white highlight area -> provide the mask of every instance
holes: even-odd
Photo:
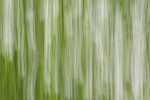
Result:
[[[133,5],[132,12],[132,19],[133,35],[133,62],[132,79],[132,88],[134,99],[135,100],[142,100],[143,88],[143,84],[145,63],[144,61],[145,61],[144,57],[145,49],[145,39],[144,35],[145,37],[144,26],[144,8],[145,2],[144,2],[145,0],[140,1],[140,0],[134,3],[136,4]]]
[[[114,61],[115,67],[115,100],[123,100],[123,74],[122,76],[123,72],[122,70],[123,66],[123,37],[122,22],[122,14],[119,8],[120,7],[116,7],[115,18],[115,55],[114,59],[115,63]]]
[[[13,23],[14,19],[13,21],[14,16],[13,18],[14,14],[14,7],[13,9],[14,5],[14,1],[12,0],[4,0],[3,3],[3,41],[2,39],[3,43],[3,48],[2,46],[3,50],[3,54],[7,56],[12,60],[13,54],[14,42],[13,27],[14,29]]]

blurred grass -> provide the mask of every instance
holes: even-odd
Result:
[[[132,85],[134,81],[132,75],[136,70],[133,68],[136,58],[133,57],[134,51],[133,45],[141,46],[139,44],[133,43],[135,36],[133,32],[133,25],[132,7],[137,2],[141,2],[143,1],[127,0],[12,0],[14,4],[4,3],[5,2],[10,2],[10,0],[0,0],[0,100],[136,100],[135,98],[133,89],[134,85]],[[149,67],[150,51],[149,47],[150,37],[149,23],[150,13],[150,0],[144,0],[144,16],[143,21],[144,30],[141,36],[144,36],[145,50],[143,53],[145,63],[141,66],[144,70],[143,76],[141,81],[143,81],[142,88],[139,93],[138,100],[150,100],[149,94],[150,88],[149,81]],[[4,48],[6,45],[2,43],[9,40],[4,40],[4,22],[11,19],[4,18],[4,9],[8,9],[12,11],[14,15],[12,16],[13,25],[9,26],[13,28],[13,48],[7,48],[13,51],[12,60],[11,55],[4,52]],[[116,77],[117,64],[116,57],[118,53],[119,62],[119,72],[122,68],[122,73],[117,75],[122,75],[121,79],[123,80],[121,84],[123,88],[119,93],[123,92],[123,98],[117,92],[117,85]],[[115,29],[119,30],[116,24],[118,24],[116,19],[118,7],[121,15],[122,23],[122,33],[117,33]],[[116,34],[121,34],[122,40],[116,38]],[[139,4],[139,9],[142,9],[143,6]],[[14,7],[14,10],[10,7]],[[116,99],[118,95],[118,99]]]

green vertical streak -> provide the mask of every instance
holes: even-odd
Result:
[[[44,83],[43,85],[44,78],[43,80],[44,76],[43,77],[44,73],[43,75],[44,63],[44,24],[43,20],[41,20],[40,12],[41,10],[40,11],[41,6],[41,2],[43,1],[40,0],[35,0],[34,4],[35,18],[35,32],[36,36],[37,48],[38,52],[37,50],[38,60],[37,68],[38,66],[37,72],[36,87],[36,91],[35,89],[36,93],[36,100],[48,100],[44,97],[46,97],[46,94],[44,94]]]
[[[123,46],[124,44],[123,49],[124,47],[123,51],[124,49],[123,60],[124,58],[123,67],[123,77],[124,89],[124,93],[125,97],[123,98],[130,99],[128,100],[132,99],[132,90],[131,83],[132,85],[131,81],[131,77],[127,77],[132,75],[131,74],[129,71],[131,70],[129,68],[133,66],[130,63],[132,62],[128,59],[131,58],[131,54],[132,40],[133,40],[132,37],[132,21],[131,10],[132,0],[123,1],[119,0],[119,5],[121,9],[122,13],[123,30]]]
[[[64,2],[63,0],[59,0],[59,13],[58,24],[59,22],[58,26],[59,24],[58,29],[59,29],[58,34],[58,44],[59,42],[58,46],[59,44],[58,49],[58,56],[59,54],[58,61],[59,65],[58,63],[59,68],[58,66],[59,72],[58,70],[59,74],[58,72],[59,78],[58,77],[59,82],[58,80],[59,84],[59,91],[60,93],[58,99],[64,99],[64,72],[63,74],[64,70],[65,55],[66,45],[65,35],[64,24],[64,5],[63,1]]]
[[[1,96],[0,94],[0,99],[4,99],[3,92],[3,86],[4,82],[2,81],[4,81],[3,74],[3,67],[1,66],[4,66],[3,61],[4,63],[2,55],[2,49],[0,49],[0,66],[1,64],[0,71],[0,77],[2,82],[0,82],[0,92]],[[3,21],[2,16],[2,14],[3,10],[2,12],[3,7],[2,9],[3,6],[2,5],[3,1],[1,0],[0,1],[0,48],[2,48],[2,19]]]
[[[17,100],[25,100],[25,94],[26,94],[24,86],[25,86],[25,81],[23,74],[24,73],[25,73],[24,75],[26,75],[26,66],[27,68],[26,61],[26,53],[25,34],[24,13],[24,9],[23,0],[15,0],[15,11],[14,13],[15,17],[14,21],[15,31],[14,33],[17,33],[15,34],[16,38],[16,42],[15,40],[16,46],[16,48],[14,56],[15,63],[15,67],[17,80],[16,82],[17,82],[16,86],[17,86]],[[22,70],[22,64],[24,67],[24,72]],[[19,50],[18,46],[22,47]],[[23,63],[22,61],[23,58]],[[20,43],[19,41],[20,39]],[[19,62],[20,60],[21,62]],[[18,64],[20,63],[20,65]],[[21,9],[18,9],[19,8]]]
[[[23,16],[24,28],[24,35],[25,33],[24,37],[25,41],[24,39],[24,45],[25,59],[25,71],[26,77],[27,77],[29,65],[28,62],[28,57],[29,59],[28,54],[28,48],[27,35],[27,28],[26,15],[26,0],[22,0],[22,6],[23,8],[22,7],[23,11],[24,18]],[[26,98],[27,92],[27,78],[23,79],[25,80],[21,80],[20,84],[22,84],[22,88],[24,89],[20,90],[21,91],[23,92],[23,98],[22,96],[23,100],[24,100],[28,99]]]
[[[145,36],[146,40],[146,51],[145,55],[146,61],[146,75],[145,73],[146,77],[146,81],[144,87],[143,91],[144,89],[144,94],[143,92],[144,96],[144,99],[147,100],[149,98],[150,98],[149,94],[150,90],[150,84],[149,86],[150,81],[149,77],[150,79],[150,27],[149,29],[150,25],[150,20],[149,15],[150,17],[150,10],[149,12],[150,6],[149,8],[150,4],[150,0],[146,0],[145,13],[145,28],[146,38]]]

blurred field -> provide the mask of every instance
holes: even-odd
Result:
[[[0,0],[0,100],[150,100],[150,21],[150,0]]]

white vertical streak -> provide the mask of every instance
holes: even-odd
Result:
[[[85,30],[86,28],[85,33],[84,35],[86,39],[85,40],[86,44],[85,42],[85,62],[86,60],[85,65],[86,68],[85,72],[86,70],[85,74],[86,72],[85,79],[85,85],[84,89],[85,87],[84,91],[85,95],[85,99],[90,100],[92,100],[93,96],[92,91],[93,93],[93,81],[92,83],[93,79],[93,75],[92,71],[93,73],[92,64],[92,35],[93,37],[92,33],[93,29],[92,28],[93,23],[92,16],[92,9],[93,11],[92,6],[92,1],[87,1],[87,8],[85,12],[86,12],[85,15],[85,23],[84,21],[85,27],[84,26]]]
[[[4,3],[3,8],[4,6],[3,10],[4,8],[3,13],[3,51],[5,55],[7,55],[12,61],[13,53],[13,42],[14,44],[13,39],[13,20],[14,16],[13,18],[14,9],[13,2],[15,1],[11,0],[4,0],[3,3]]]
[[[73,67],[74,66],[73,59],[73,45],[74,47],[73,42],[73,36],[72,21],[72,14],[70,12],[72,12],[72,9],[69,9],[71,10],[67,13],[63,14],[65,15],[64,20],[65,20],[64,22],[66,23],[64,23],[66,27],[65,26],[66,36],[66,57],[65,55],[66,59],[65,74],[65,94],[68,100],[73,99],[72,96],[73,98],[73,82],[72,84],[73,78],[73,70],[74,72]]]
[[[133,96],[135,100],[142,100],[142,96],[143,90],[142,92],[143,86],[143,78],[144,74],[143,72],[145,67],[144,60],[145,42],[144,39],[145,41],[144,33],[145,35],[144,30],[144,0],[140,1],[140,0],[134,3],[136,4],[133,5],[132,12],[132,20],[133,36],[133,57],[134,55],[133,59],[134,59],[132,75],[132,86]]]
[[[45,11],[44,15],[45,13],[45,17],[44,24],[45,22],[44,29],[45,27],[44,32],[44,77],[45,91],[46,89],[49,93],[50,91],[51,76],[51,74],[50,70],[52,69],[50,69],[51,63],[51,58],[50,60],[51,52],[50,50],[51,46],[51,37],[50,33],[51,35],[50,30],[51,28],[50,23],[51,25],[51,20],[50,9],[51,11],[50,6],[50,2],[49,0],[45,0],[44,3]]]
[[[107,44],[109,40],[107,38],[109,37],[105,37],[108,33],[107,34],[108,28],[108,4],[107,0],[102,0],[98,1],[100,0],[96,1],[95,5],[96,5],[95,15],[94,19],[95,18],[94,22],[93,29],[95,35],[94,40],[96,44],[95,43],[96,48],[95,46],[96,52],[96,58],[95,75],[94,79],[95,87],[95,99],[97,100],[101,99],[101,96],[102,98],[103,94],[106,94],[107,95],[105,91],[103,90],[106,90],[107,91],[105,87],[106,84],[108,87],[108,73],[109,75],[108,68],[108,61],[106,51],[103,51],[108,49],[108,44]]]
[[[116,9],[115,20],[115,100],[123,100],[123,79],[122,74],[123,62],[122,64],[123,60],[123,38],[122,23],[122,14],[119,9],[121,8],[117,7]]]

